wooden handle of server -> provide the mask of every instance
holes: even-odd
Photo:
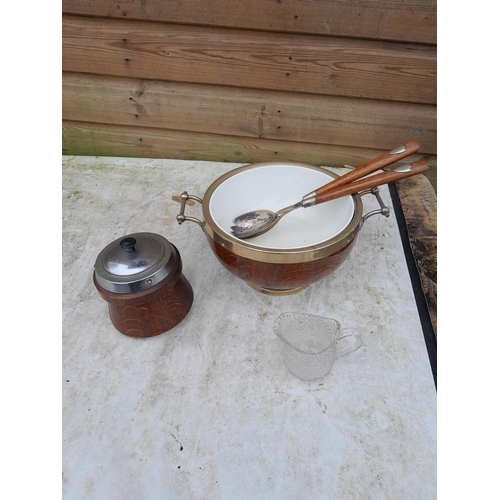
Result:
[[[331,198],[326,198],[330,192],[334,192],[338,188],[361,178],[405,158],[418,151],[420,144],[416,141],[411,141],[401,146],[390,151],[351,171],[335,180],[317,189],[315,198],[317,204],[322,203],[329,200]]]
[[[350,183],[334,191],[330,191],[321,201],[316,201],[316,203],[321,203],[352,194],[358,193],[358,192],[405,178],[425,172],[429,166],[426,160],[419,160],[410,164],[402,166],[395,170],[391,170]]]

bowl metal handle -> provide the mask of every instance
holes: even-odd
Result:
[[[371,194],[375,196],[380,205],[380,209],[371,211],[363,216],[362,220],[362,224],[364,224],[368,218],[372,217],[371,216],[380,214],[386,216],[384,217],[389,217],[390,213],[390,208],[386,206],[384,202],[381,198],[379,192],[379,187],[375,187],[359,192],[359,196],[363,196],[367,194]]]
[[[201,204],[204,202],[201,198],[191,195],[190,195],[185,191],[180,195],[181,201],[181,206],[180,211],[176,218],[179,225],[186,221],[196,222],[201,228],[204,231],[204,223],[198,219],[193,217],[187,216],[184,214],[187,200],[195,200]]]

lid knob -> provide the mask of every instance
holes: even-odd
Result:
[[[127,237],[120,241],[120,247],[126,251],[127,253],[131,253],[135,251],[135,249],[136,239],[132,237]]]

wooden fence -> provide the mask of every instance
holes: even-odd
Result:
[[[437,165],[436,46],[436,0],[231,0],[63,0],[62,34],[63,78],[63,154],[124,156],[242,162],[286,159],[321,165],[357,165],[412,138],[421,142],[421,153],[430,156],[429,178],[435,183]]]

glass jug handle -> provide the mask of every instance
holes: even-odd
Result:
[[[340,336],[337,340],[337,344],[335,354],[335,359],[341,358],[354,352],[360,348],[363,345],[362,336],[358,329],[354,328],[345,328],[340,330]]]

